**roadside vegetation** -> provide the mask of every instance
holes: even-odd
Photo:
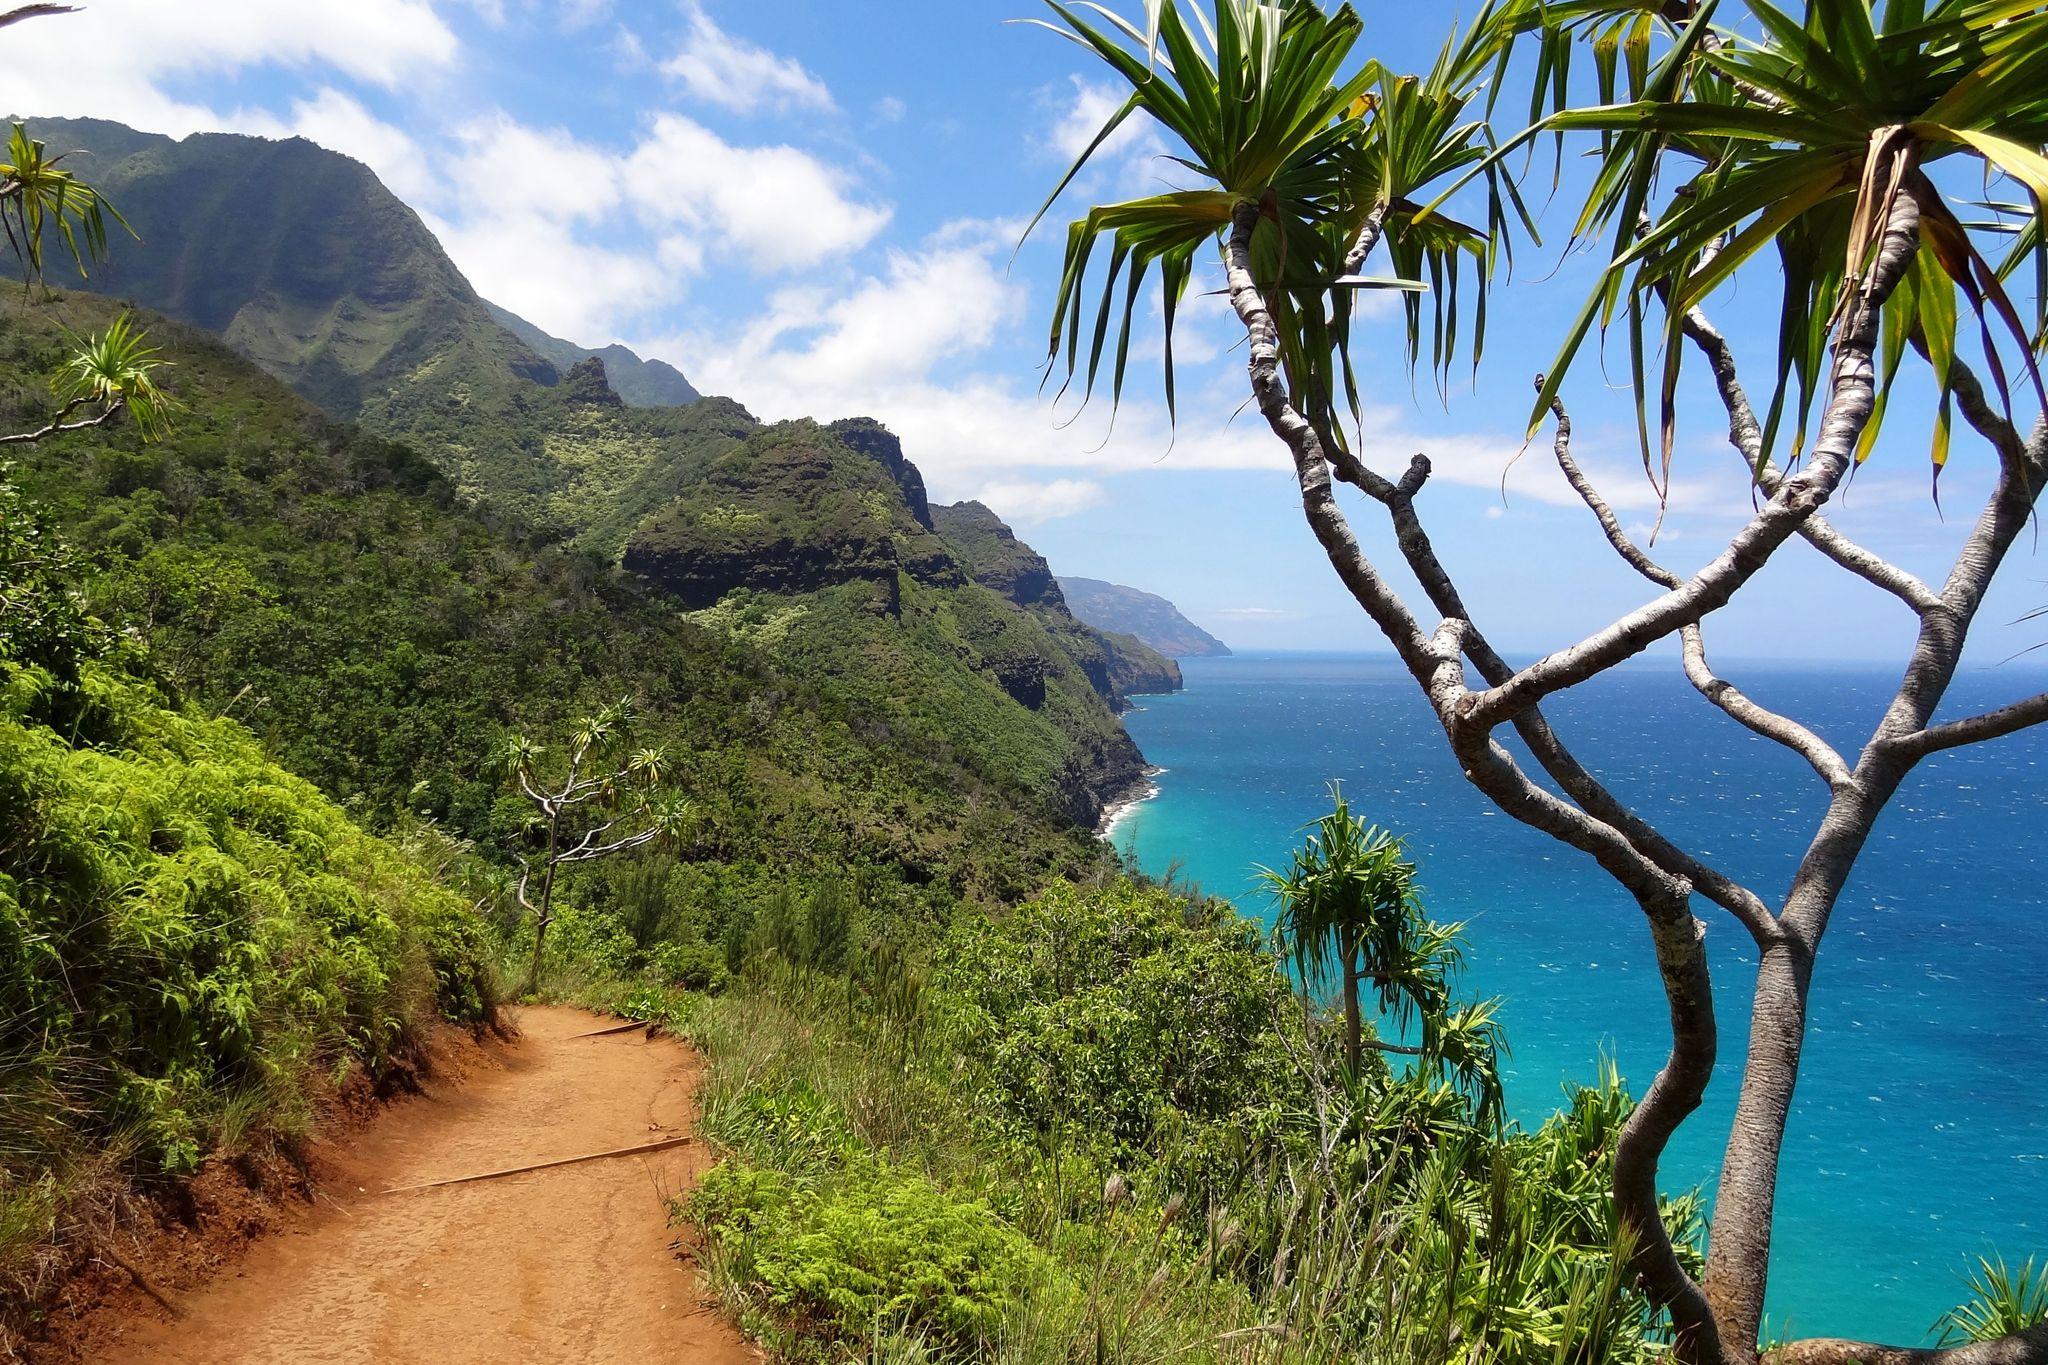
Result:
[[[239,1153],[308,1130],[318,1096],[364,1076],[376,1082],[413,1059],[430,1022],[444,1017],[481,1028],[491,1022],[498,998],[488,938],[467,904],[413,860],[367,832],[309,783],[279,767],[241,724],[179,705],[150,677],[145,654],[86,609],[79,562],[49,518],[0,470],[0,848],[0,1347],[93,1244],[126,1193],[192,1174],[208,1156]],[[96,374],[106,387],[86,401],[103,412],[148,401],[150,374],[117,328],[84,344],[69,371]]]

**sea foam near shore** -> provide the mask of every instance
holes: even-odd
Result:
[[[1142,781],[1128,793],[1106,804],[1097,828],[1097,836],[1106,841],[1113,841],[1117,829],[1140,807],[1160,795],[1160,788],[1155,779],[1168,771],[1164,768],[1148,766]]]

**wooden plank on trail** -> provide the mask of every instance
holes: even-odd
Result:
[[[623,1148],[563,1158],[482,1173],[427,1182],[384,1190],[382,1194],[388,1195],[419,1191],[453,1185],[496,1179],[519,1174],[592,1161],[668,1150],[692,1142],[693,1138],[684,1135]]]

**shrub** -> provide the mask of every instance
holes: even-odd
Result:
[[[305,1113],[304,1089],[313,1076],[356,1065],[382,1073],[408,1048],[420,1023],[438,1013],[477,1023],[489,1017],[496,996],[482,931],[463,903],[302,781],[274,766],[240,725],[174,711],[153,688],[105,664],[86,663],[70,684],[45,669],[0,662],[0,883],[0,1190],[0,1286],[29,1293],[28,1266],[62,1226],[62,1174],[92,1152],[133,1152],[148,1170],[190,1172],[219,1139],[244,1135],[251,1109],[285,1125]],[[50,692],[62,688],[84,700],[63,730],[47,725]]]
[[[866,1157],[821,1186],[807,1186],[788,1174],[729,1161],[707,1174],[690,1202],[690,1213],[714,1239],[733,1280],[769,1305],[794,1346],[859,1342],[888,1331],[955,1348],[985,1347],[996,1339],[1028,1287],[1052,1274],[1048,1258],[982,1202],[952,1199],[924,1176]]]
[[[1279,1030],[1299,1018],[1285,979],[1252,924],[1222,902],[1190,903],[1164,890],[1123,882],[1096,892],[1061,883],[1002,919],[963,918],[940,948],[934,985],[952,1001],[964,1048],[985,1070],[982,1113],[996,1128],[1016,1137],[1104,1142],[1111,1157],[1138,1165],[1172,1153],[1170,1181],[1210,1184],[1238,1168],[1283,1121],[1294,1072]]]

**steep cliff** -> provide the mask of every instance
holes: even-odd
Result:
[[[970,571],[979,539],[964,550],[932,525],[953,510],[927,506],[921,477],[885,428],[864,419],[832,424],[793,422],[764,428],[722,454],[670,503],[643,521],[627,539],[623,563],[678,599],[697,622],[766,649],[822,680],[855,707],[916,731],[946,736],[1081,823],[1093,823],[1105,804],[1141,779],[1145,762],[1115,717],[1122,695],[1113,648],[1058,607],[1029,607]]]
[[[1045,559],[1018,537],[989,507],[971,501],[932,509],[937,529],[959,556],[970,577],[1038,616],[1086,672],[1100,694],[1121,708],[1134,695],[1177,691],[1183,684],[1179,666],[1134,636],[1101,631],[1081,621],[1070,611],[1061,588]]]

